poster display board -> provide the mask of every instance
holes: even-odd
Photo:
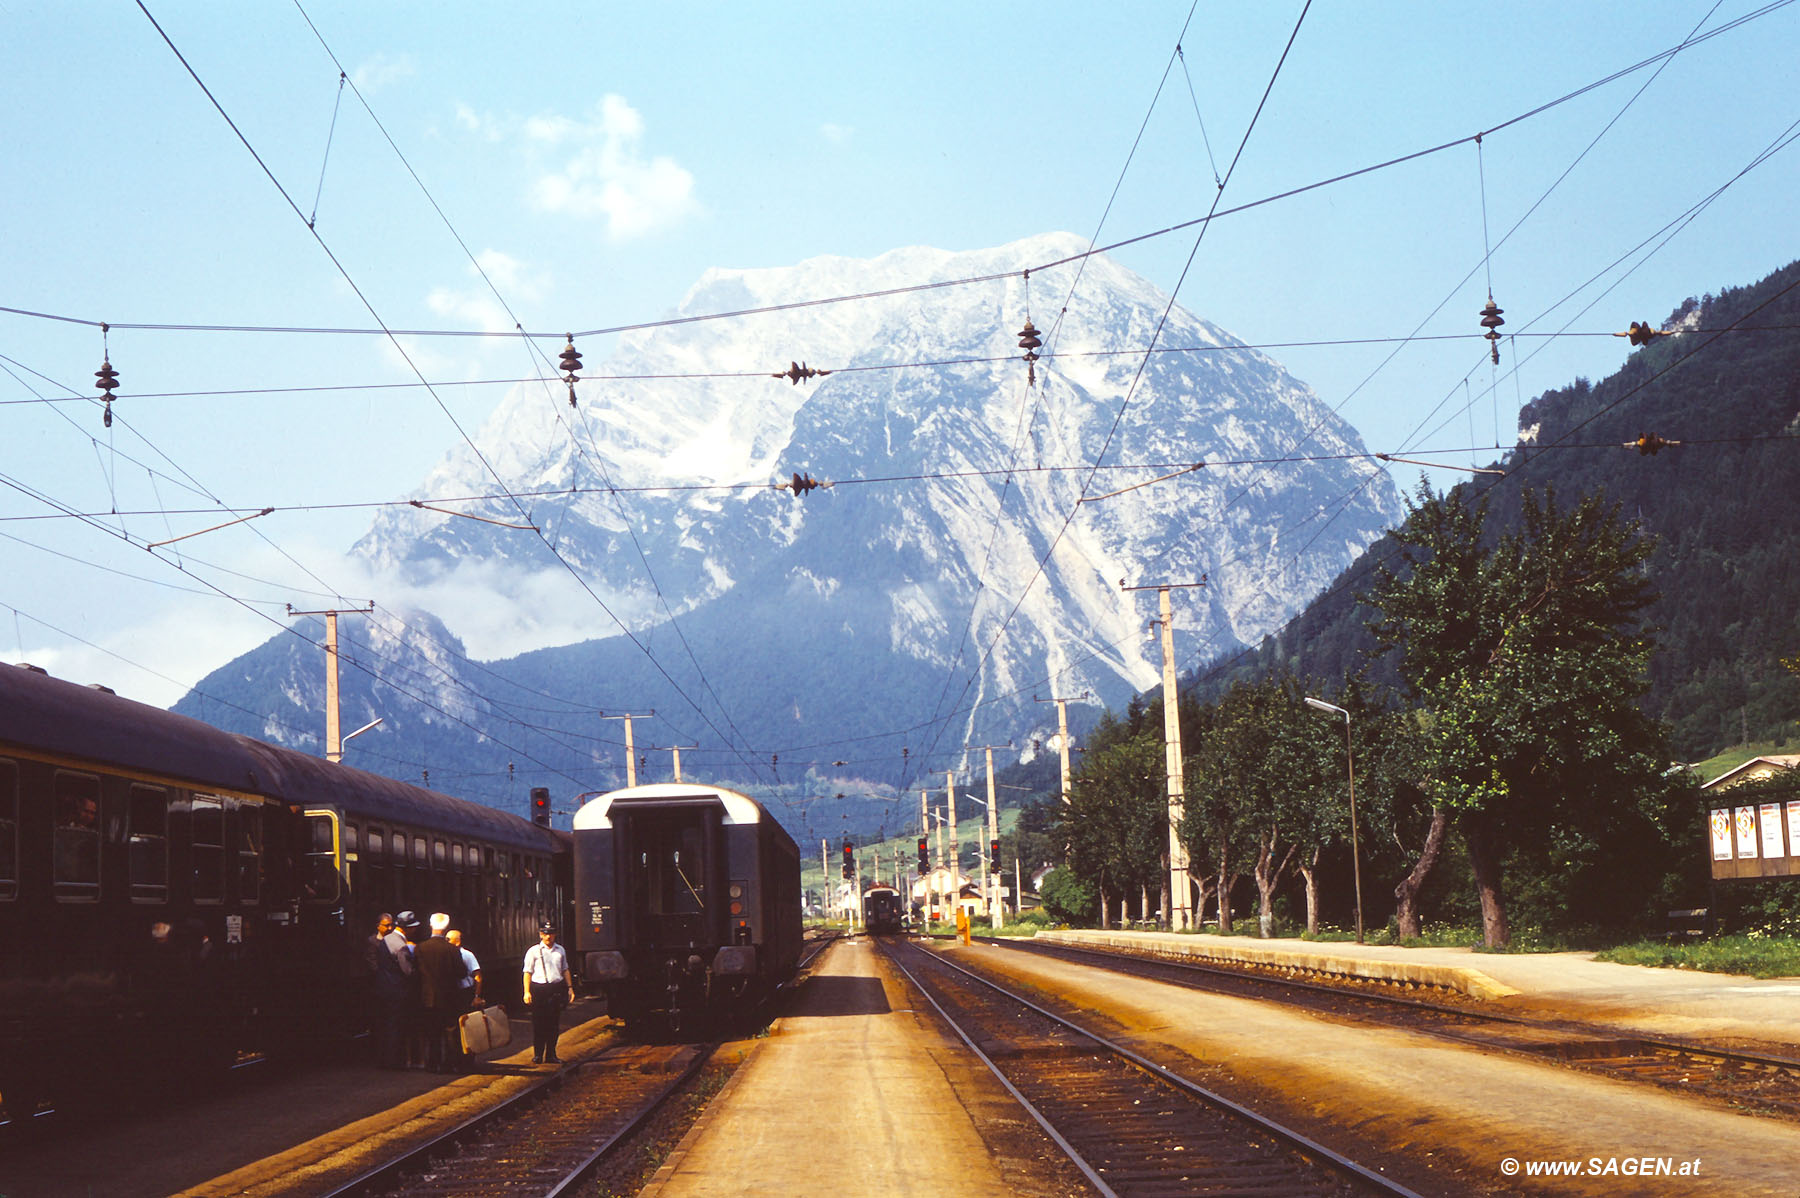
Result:
[[[1800,801],[1766,802],[1753,805],[1722,805],[1722,795],[1709,806],[1708,827],[1713,879],[1742,879],[1800,876]]]

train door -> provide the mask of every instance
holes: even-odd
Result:
[[[638,812],[615,808],[616,841],[624,858],[617,868],[621,900],[621,943],[660,946],[694,946],[719,944],[724,928],[724,860],[712,846],[722,846],[720,806],[713,805],[665,808]]]

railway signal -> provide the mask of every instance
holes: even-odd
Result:
[[[991,865],[990,867],[997,872],[999,868],[1000,858],[1000,843],[998,839],[993,839],[989,841],[989,854]]]
[[[921,835],[917,840],[917,857],[919,873],[923,875],[929,872],[928,855],[928,837]]]
[[[548,827],[551,821],[551,814],[549,792],[548,788],[536,787],[530,791],[531,805],[531,815],[533,822],[539,826]]]
[[[847,880],[854,878],[854,849],[852,841],[846,838],[842,846],[842,877]]]

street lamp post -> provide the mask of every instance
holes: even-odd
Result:
[[[1350,715],[1345,708],[1307,696],[1304,700],[1307,706],[1328,714],[1342,716],[1345,724],[1346,758],[1353,859],[1353,880],[1355,891],[1356,943],[1364,944],[1364,929],[1360,875],[1360,855],[1358,839],[1358,826],[1355,802],[1353,756],[1351,742]]]

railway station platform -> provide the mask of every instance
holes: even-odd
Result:
[[[1444,988],[1506,1008],[1582,1019],[1645,1035],[1760,1044],[1772,1051],[1800,1055],[1800,977],[1762,980],[1745,976],[1601,962],[1591,952],[1487,953],[1465,948],[1426,948],[1142,931],[1040,931],[1037,940],[1081,946],[1167,953],[1215,961],[1288,967],[1331,976],[1368,978]]]
[[[964,1046],[940,1027],[930,1009],[914,1010],[910,988],[866,939],[852,937],[831,947],[800,991],[791,1012],[776,1021],[654,1176],[639,1198],[733,1195],[826,1196],[877,1194],[899,1198],[942,1198],[947,1194],[1041,1194],[1043,1183],[1045,1138]],[[997,1124],[1012,1130],[996,1136]]]

